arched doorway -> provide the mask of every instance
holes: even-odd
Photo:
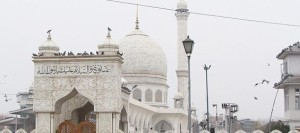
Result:
[[[164,133],[169,130],[172,130],[172,127],[167,121],[163,120],[159,122],[155,125],[154,129],[159,133]]]
[[[96,133],[96,125],[95,127],[96,121],[96,116],[94,112],[94,107],[93,103],[91,103],[89,99],[78,93],[77,89],[73,89],[70,93],[56,102],[55,107],[56,107],[57,119],[61,122],[58,127],[57,132],[58,133]]]

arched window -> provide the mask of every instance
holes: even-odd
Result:
[[[148,102],[152,102],[152,90],[148,89],[147,89],[145,93],[145,101]]]
[[[155,93],[155,102],[162,102],[162,91],[161,90],[157,90]]]
[[[135,99],[139,101],[143,100],[142,99],[141,94],[142,94],[141,90],[140,90],[136,88],[133,92],[133,99]]]
[[[154,130],[155,128],[155,132],[156,131],[159,133],[164,133],[169,130],[172,130],[172,127],[167,121],[163,120],[159,122],[155,125]]]

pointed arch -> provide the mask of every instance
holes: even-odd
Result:
[[[77,123],[79,123],[83,121],[96,122],[96,118],[95,115],[91,115],[93,114],[92,112],[94,111],[94,107],[88,100],[85,104],[80,106],[80,107],[73,110],[72,110],[71,114],[71,118],[77,118]]]
[[[156,123],[154,127],[155,131],[159,132],[160,133],[164,133],[169,130],[172,130],[172,128],[171,124],[164,120],[159,121],[158,123]]]
[[[122,108],[120,117],[119,128],[121,131],[126,132],[128,131],[128,115],[126,110],[124,106],[122,107],[124,108]]]
[[[126,112],[124,105],[121,111],[121,117],[120,121],[124,122],[128,122],[128,116],[127,118],[128,114],[127,116],[127,110]]]
[[[54,105],[55,105],[55,110],[54,108],[55,112],[60,113],[61,111],[62,104],[66,101],[70,99],[78,94],[79,94],[77,90],[76,89],[75,87],[71,92],[63,97],[56,101]],[[94,105],[92,101],[93,100],[91,100],[88,98],[82,95],[83,97],[87,98],[90,103]]]

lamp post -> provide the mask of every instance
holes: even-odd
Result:
[[[217,104],[213,104],[213,107],[216,107],[216,124],[215,128],[219,127],[218,126],[218,117],[217,108]]]
[[[188,112],[188,129],[189,133],[191,133],[191,86],[190,71],[190,59],[194,44],[194,41],[189,38],[189,36],[187,36],[187,38],[183,41],[182,42],[184,46],[185,51],[187,55],[188,61],[188,99],[189,97],[188,101],[189,103]]]
[[[210,130],[209,125],[209,109],[208,94],[208,82],[207,78],[208,80],[207,75],[207,71],[210,69],[211,65],[207,66],[205,63],[204,68],[205,72],[206,70],[206,91],[207,105],[207,131],[210,131],[209,128]]]

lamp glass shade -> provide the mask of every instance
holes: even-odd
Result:
[[[182,42],[184,46],[185,51],[187,55],[190,55],[192,52],[194,44],[194,41],[189,38],[189,36],[187,36],[187,38],[183,41]]]

